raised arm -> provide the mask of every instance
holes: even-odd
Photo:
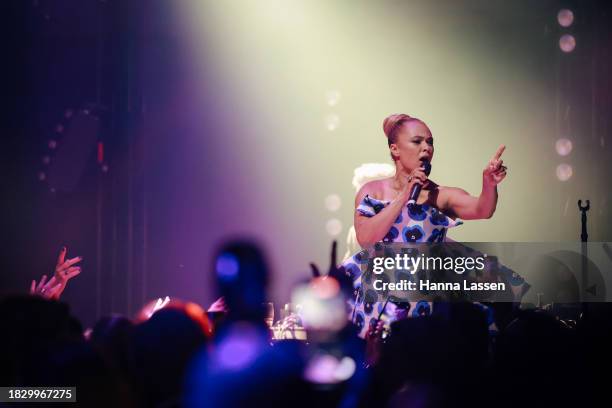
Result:
[[[477,197],[472,196],[464,190],[457,188],[446,188],[447,200],[447,207],[458,217],[466,220],[483,219],[491,218],[495,211],[498,198],[497,185],[506,177],[506,166],[503,166],[503,160],[501,160],[501,156],[505,149],[505,145],[501,145],[496,152],[483,171],[482,193]]]

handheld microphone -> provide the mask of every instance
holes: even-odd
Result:
[[[411,206],[415,205],[421,191],[422,187],[420,184],[415,184],[412,188],[407,205]],[[426,175],[429,176],[429,175],[431,171],[431,163],[427,160],[423,160],[422,162],[422,166]]]

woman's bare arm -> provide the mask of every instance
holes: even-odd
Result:
[[[455,216],[464,220],[469,220],[486,219],[491,218],[495,211],[498,197],[497,190],[495,186],[491,188],[483,185],[483,189],[479,197],[474,197],[464,190],[459,188],[445,188],[445,193],[447,196],[448,204],[447,206]]]
[[[495,154],[483,171],[483,181],[481,194],[477,197],[472,196],[464,190],[457,188],[444,188],[444,194],[446,195],[447,207],[452,213],[458,217],[466,220],[483,219],[491,218],[496,209],[498,197],[497,186],[506,176],[506,168],[500,158],[505,149],[504,145],[500,146]]]
[[[377,214],[375,216],[369,217],[361,214],[357,209],[360,203],[368,192],[364,186],[356,196],[355,205],[354,223],[357,241],[361,247],[368,247],[382,240],[388,232],[400,213],[405,203],[399,196]]]
[[[407,183],[402,191],[384,208],[377,214],[371,217],[364,216],[356,209],[366,195],[373,195],[382,189],[380,185],[381,181],[376,181],[368,183],[362,187],[356,196],[355,205],[354,223],[357,241],[361,247],[368,247],[382,240],[387,234],[405,205],[408,201],[411,189],[416,183],[422,186],[427,182],[427,178],[422,167],[414,170],[411,175],[411,181]]]

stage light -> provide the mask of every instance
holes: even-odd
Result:
[[[568,164],[563,163],[557,166],[556,171],[557,178],[561,181],[565,181],[569,180],[572,176],[573,175],[573,171],[572,167]]]
[[[51,139],[50,141],[49,139],[48,145],[49,149],[55,149],[57,146],[57,141],[53,139]]]
[[[570,154],[572,150],[573,146],[571,141],[569,139],[565,138],[561,138],[556,141],[555,146],[557,153],[562,156],[566,156]]]
[[[38,180],[40,181],[44,181],[46,178],[46,173],[41,171],[39,171],[37,177],[38,175]]]
[[[330,106],[335,106],[340,102],[341,96],[340,92],[336,90],[331,90],[326,93],[326,97],[327,103]]]
[[[326,224],[326,229],[327,233],[331,236],[335,236],[339,235],[342,230],[342,223],[337,219],[333,218],[333,219],[328,220]]]
[[[575,48],[576,44],[576,41],[573,35],[569,34],[565,34],[560,38],[559,43],[559,45],[561,50],[566,53],[572,52]]]
[[[64,130],[64,126],[62,124],[58,124],[57,126],[56,124],[55,130],[56,132],[62,134]]]
[[[340,197],[336,194],[329,194],[325,199],[325,205],[328,211],[333,212],[338,211],[341,206],[341,201]]]
[[[107,173],[109,169],[109,166],[107,164],[103,164],[101,167],[101,171],[105,173]]]
[[[67,109],[64,114],[65,118],[68,119],[72,117],[74,112],[72,111],[74,110],[68,109]]]
[[[51,160],[50,156],[46,155],[44,157],[43,155],[42,162],[43,164],[47,165],[49,164]]]
[[[340,124],[340,120],[337,114],[331,114],[327,116],[325,120],[326,126],[329,131],[333,131],[337,129],[338,128]]]
[[[568,9],[561,9],[558,13],[557,19],[559,24],[563,27],[568,27],[572,24],[574,19],[574,15],[572,11]]]

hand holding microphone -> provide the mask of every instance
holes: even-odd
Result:
[[[431,165],[429,161],[422,161],[422,166],[412,171],[408,178],[408,184],[405,190],[409,192],[407,199],[407,205],[415,205],[421,191],[422,187],[428,183],[428,177],[431,171]]]

